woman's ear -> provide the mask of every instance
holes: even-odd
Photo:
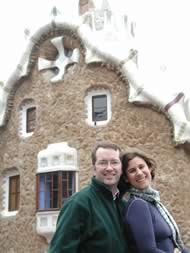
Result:
[[[149,170],[152,177],[152,169],[153,171],[152,167],[149,167]]]

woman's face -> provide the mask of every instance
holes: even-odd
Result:
[[[151,170],[148,166],[146,162],[141,158],[137,156],[138,157],[136,157],[129,161],[126,173],[127,175],[128,182],[134,187],[141,190],[144,189],[148,188],[151,184],[152,178],[151,174]]]

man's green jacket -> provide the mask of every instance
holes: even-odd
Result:
[[[60,212],[58,219],[56,231],[50,244],[48,253],[128,253],[124,231],[122,216],[123,201],[119,195],[114,201],[112,193],[104,184],[98,181],[93,176],[91,184],[73,195],[66,201]]]

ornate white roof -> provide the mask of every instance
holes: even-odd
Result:
[[[8,78],[1,79],[0,86],[0,126],[3,126],[6,122],[7,103],[8,97],[17,81],[22,77],[28,75],[29,69],[30,55],[31,51],[38,42],[41,36],[56,28],[69,29],[80,38],[86,51],[85,60],[87,64],[94,61],[101,61],[112,64],[119,69],[123,78],[129,81],[130,88],[129,97],[129,102],[138,102],[152,105],[165,114],[173,125],[173,141],[177,144],[190,142],[190,100],[189,95],[183,87],[184,79],[183,75],[177,75],[173,78],[174,73],[172,73],[163,65],[156,69],[151,66],[151,60],[155,55],[149,56],[142,50],[143,46],[141,42],[135,22],[127,15],[122,15],[115,12],[111,8],[108,0],[102,0],[101,5],[97,6],[94,1],[91,0],[86,11],[79,17],[78,1],[74,1],[72,15],[66,12],[66,5],[62,6],[58,5],[52,6],[50,15],[43,15],[40,21],[31,28],[25,28],[25,45],[18,64],[15,64],[15,68],[10,74]],[[44,68],[51,65],[59,68],[59,74],[51,81],[56,81],[62,79],[64,75],[64,70],[63,63],[78,62],[79,55],[77,49],[70,56],[66,56],[61,44],[62,37],[52,39],[52,42],[59,52],[59,57],[56,62],[48,62],[44,59],[38,59],[39,71]],[[149,65],[143,64],[149,61]],[[174,85],[176,81],[179,85]],[[155,56],[157,58],[158,52]]]

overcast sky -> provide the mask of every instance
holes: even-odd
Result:
[[[144,63],[145,68],[157,68],[170,78],[173,74],[176,80],[183,84],[187,92],[189,92],[189,84],[190,80],[189,73],[190,43],[190,27],[189,0],[109,0],[111,6],[116,11],[129,14],[137,23],[137,27],[136,32],[139,46],[142,50],[142,54],[145,60]],[[62,11],[63,15],[68,15],[69,9],[73,12],[77,10],[72,10],[73,3],[79,2],[76,0],[14,0],[16,1],[8,0],[1,2],[0,15],[0,28],[1,32],[0,57],[0,80],[4,81],[10,76],[21,57],[21,53],[25,51],[26,41],[24,37],[24,31],[26,28],[30,29],[33,25],[38,25],[42,19],[46,19],[50,14],[52,6],[57,5]],[[96,0],[99,5],[102,0]]]

